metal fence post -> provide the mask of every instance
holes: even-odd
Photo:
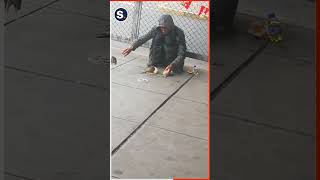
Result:
[[[140,23],[142,7],[142,4],[144,3],[140,2],[135,2],[134,8],[133,21],[131,32],[131,39],[132,41],[138,39],[139,35]]]

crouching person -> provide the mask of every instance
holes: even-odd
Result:
[[[166,14],[161,16],[159,20],[159,25],[152,28],[148,33],[137,40],[128,48],[121,53],[125,56],[129,55],[129,54],[140,46],[147,42],[148,40],[152,39],[152,43],[150,49],[149,57],[149,61],[146,67],[160,67],[165,68],[164,72],[168,72],[179,73],[183,72],[183,69],[186,51],[186,47],[185,36],[183,30],[176,26],[175,25],[171,16]]]

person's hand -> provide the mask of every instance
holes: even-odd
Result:
[[[132,48],[131,46],[130,48],[126,48],[122,53],[124,56],[125,57],[130,54],[133,49]]]
[[[173,67],[171,64],[167,66],[164,71],[171,73],[170,72],[172,71]]]
[[[163,75],[166,77],[170,75],[171,75],[173,67],[172,65],[168,65],[163,72]]]

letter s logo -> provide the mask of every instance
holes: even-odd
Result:
[[[118,8],[115,12],[115,18],[119,21],[124,21],[127,17],[128,16],[127,11],[123,8]]]
[[[123,17],[123,11],[117,11],[116,13],[117,19],[122,19]]]

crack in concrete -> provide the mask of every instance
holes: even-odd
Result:
[[[121,143],[112,150],[111,155],[112,156],[127,142],[130,138],[136,134],[138,130],[142,128],[143,124],[144,126],[148,120],[163,106],[181,89],[183,87],[195,76],[193,75],[192,75],[178,88],[168,97],[150,114],[147,118],[132,131]]]

